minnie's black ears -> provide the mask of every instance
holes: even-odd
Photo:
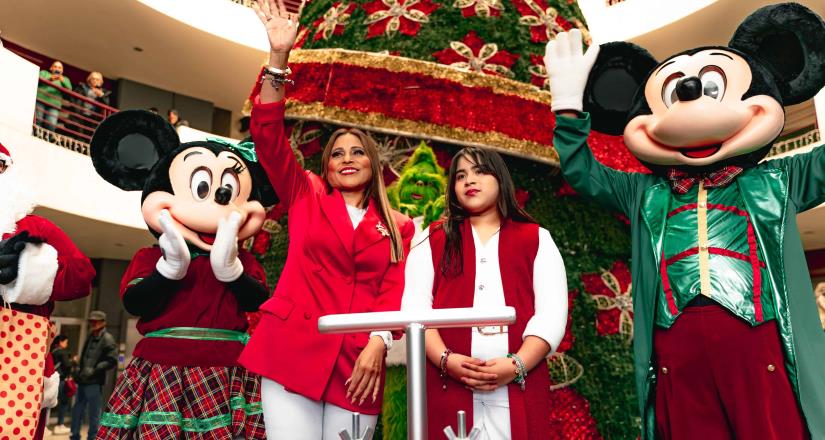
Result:
[[[103,121],[96,130],[91,140],[90,149],[93,164],[99,175],[112,184],[126,191],[142,190],[152,168],[163,155],[181,145],[179,138],[173,127],[157,114],[142,110],[125,110],[114,114]]]
[[[590,113],[593,129],[603,133],[617,135],[622,133],[627,122],[627,118],[634,104],[636,92],[642,88],[650,73],[658,64],[654,57],[646,50],[632,43],[620,42],[603,43],[589,75],[583,99],[583,110]]]
[[[773,74],[785,105],[796,104],[809,99],[825,86],[825,24],[821,18],[804,6],[792,2],[762,7],[745,19],[737,29],[728,46],[755,57],[768,66]]]

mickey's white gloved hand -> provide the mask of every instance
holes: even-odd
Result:
[[[191,260],[190,252],[183,237],[175,226],[169,211],[164,209],[159,216],[159,222],[162,232],[158,242],[163,255],[156,264],[156,268],[159,273],[166,278],[172,280],[179,280],[185,277]]]
[[[243,266],[238,256],[238,233],[241,219],[241,215],[237,212],[233,212],[225,219],[220,219],[214,243],[210,255],[210,262],[215,276],[219,281],[226,282],[236,281],[243,274]]]
[[[581,112],[583,96],[590,71],[599,53],[599,45],[592,45],[583,54],[581,30],[575,29],[568,32],[559,33],[554,40],[547,44],[544,60],[550,83],[550,89],[552,96],[552,103],[551,108],[553,112],[564,110],[573,110]]]

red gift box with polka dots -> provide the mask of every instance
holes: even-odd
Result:
[[[15,311],[9,308],[0,306],[0,440],[28,440],[33,438],[40,413],[43,392],[44,368],[49,340],[49,320],[44,317]]]

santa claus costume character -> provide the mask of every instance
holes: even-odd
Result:
[[[644,439],[825,439],[825,382],[822,378],[825,340],[812,298],[812,289],[795,215],[825,202],[825,146],[796,155],[762,161],[786,123],[783,107],[810,99],[825,86],[825,22],[800,4],[786,3],[761,8],[742,22],[727,45],[690,49],[658,62],[646,50],[627,42],[609,43],[583,50],[579,31],[561,34],[547,47],[547,65],[557,123],[554,138],[563,174],[576,191],[628,216],[631,228],[636,381]],[[623,173],[598,164],[587,145],[591,122],[595,130],[622,135],[627,148],[652,170],[653,174]]]
[[[440,438],[446,426],[454,426],[457,410],[466,411],[484,440],[545,439],[550,437],[549,377],[544,359],[558,347],[564,333],[567,311],[567,281],[562,259],[548,231],[540,227],[516,202],[514,185],[504,162],[495,151],[468,146],[456,154],[451,163],[447,189],[445,219],[435,223],[422,233],[410,253],[406,269],[406,284],[402,306],[404,310],[443,308],[490,308],[510,306],[516,309],[516,322],[508,326],[489,326],[458,329],[426,330],[427,380],[429,438]]]
[[[95,271],[88,258],[77,248],[66,234],[52,223],[44,218],[31,214],[34,207],[28,190],[19,179],[9,151],[0,143],[0,206],[4,206],[0,214],[0,284],[0,293],[5,303],[10,303],[13,310],[49,318],[57,301],[68,301],[82,298],[90,294]],[[42,415],[47,414],[46,409],[56,406],[60,375],[54,370],[53,360],[49,354],[46,359],[43,375],[39,380],[44,382]],[[41,416],[34,439],[42,438],[46,422],[45,417]]]
[[[360,412],[362,426],[375,426],[383,395],[385,352],[392,339],[388,332],[371,335],[367,332],[347,335],[319,334],[318,317],[330,314],[399,310],[404,282],[404,262],[415,227],[409,218],[391,209],[382,177],[381,163],[375,141],[358,129],[342,129],[333,133],[322,154],[322,177],[303,170],[295,158],[284,130],[284,86],[289,72],[286,63],[297,33],[298,15],[289,13],[275,0],[253,4],[267,30],[271,47],[270,64],[265,70],[265,80],[254,94],[250,132],[264,168],[281,201],[288,209],[289,250],[286,263],[273,297],[263,305],[261,319],[239,362],[263,376],[263,402],[269,438],[305,440],[336,439],[341,429],[350,429],[352,412]]]
[[[158,245],[138,250],[123,276],[120,290],[124,308],[138,317],[137,330],[144,336],[134,350],[134,358],[119,378],[101,421],[97,439],[265,439],[261,410],[259,377],[235,362],[248,338],[246,312],[255,311],[268,296],[264,270],[251,253],[239,248],[237,243],[258,233],[265,217],[264,207],[277,201],[258,162],[251,142],[237,145],[218,139],[181,144],[173,127],[156,114],[135,110],[119,112],[105,120],[96,131],[91,143],[92,160],[100,176],[124,190],[142,190],[142,214],[150,230],[158,239]]]

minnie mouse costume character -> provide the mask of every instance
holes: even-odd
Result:
[[[158,237],[159,246],[138,250],[121,281],[121,295],[125,310],[140,317],[136,328],[144,337],[134,350],[134,358],[119,379],[102,419],[97,439],[151,439],[166,440],[179,438],[226,439],[234,438],[265,439],[265,432],[260,403],[260,378],[235,362],[248,337],[245,312],[255,311],[268,296],[264,270],[251,253],[238,248],[238,242],[254,235],[262,226],[265,216],[264,207],[277,201],[250,143],[235,145],[216,139],[181,144],[173,127],[154,113],[131,109],[109,117],[98,128],[91,142],[91,155],[96,170],[106,180],[124,190],[142,190],[142,213],[151,232]]]
[[[9,151],[0,143],[0,204],[3,208],[0,212],[0,292],[4,303],[9,303],[13,310],[49,318],[55,306],[54,302],[75,300],[89,295],[95,272],[88,258],[76,247],[65,233],[52,223],[44,218],[31,214],[34,205],[30,199],[27,190],[19,179]],[[43,386],[43,409],[56,406],[59,383],[59,376],[55,370],[51,356],[47,356],[42,377],[37,379]],[[42,439],[46,421],[41,415],[34,439]]]
[[[825,340],[812,299],[811,285],[795,215],[825,202],[825,147],[803,154],[762,162],[786,122],[783,107],[812,98],[825,84],[825,23],[802,5],[788,3],[761,8],[742,23],[727,46],[702,47],[681,52],[659,63],[645,50],[628,43],[609,43],[582,53],[581,34],[574,30],[548,44],[546,60],[557,118],[554,141],[566,179],[579,192],[625,214],[631,220],[636,380],[644,439],[717,439],[740,438],[778,439],[825,438],[825,387],[820,368],[825,356]],[[596,162],[586,143],[592,121],[594,130],[623,135],[627,148],[653,171],[652,175],[614,171]]]

